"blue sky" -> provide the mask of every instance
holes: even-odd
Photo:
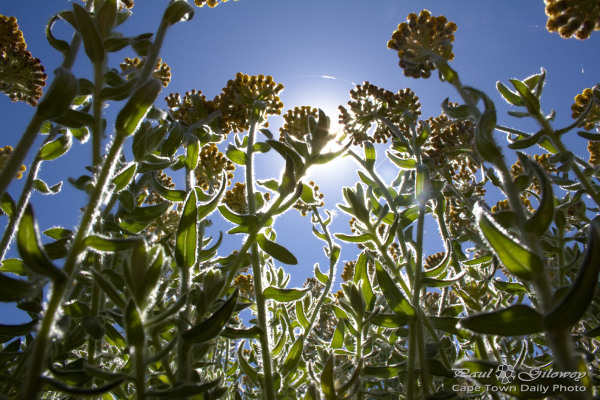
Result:
[[[323,108],[333,121],[337,121],[337,105],[347,103],[353,82],[359,84],[366,80],[392,91],[410,87],[421,98],[423,118],[439,115],[441,102],[447,97],[459,100],[449,86],[439,82],[435,75],[428,80],[405,78],[398,66],[396,52],[387,49],[386,43],[397,26],[409,13],[429,9],[433,15],[444,15],[458,25],[454,47],[455,60],[450,65],[459,72],[462,82],[487,92],[496,103],[500,124],[535,130],[533,123],[509,118],[505,112],[508,108],[495,90],[496,81],[524,77],[539,72],[541,66],[549,72],[542,102],[543,111],[557,110],[556,127],[570,124],[570,107],[576,94],[598,83],[597,67],[600,63],[600,34],[594,32],[587,41],[565,40],[545,30],[546,19],[543,0],[458,0],[454,1],[380,0],[363,1],[353,0],[241,0],[225,3],[214,9],[198,8],[192,21],[175,25],[169,32],[161,54],[173,71],[173,79],[161,98],[172,92],[183,93],[191,89],[201,90],[211,99],[238,72],[271,75],[286,86],[281,96],[286,109],[305,104]],[[78,209],[85,204],[85,199],[66,182],[67,176],[77,177],[85,172],[83,167],[89,164],[90,144],[75,143],[70,152],[58,160],[44,164],[40,175],[49,185],[64,180],[63,192],[55,196],[34,195],[32,199],[42,230],[59,224],[71,229],[79,219]],[[62,0],[3,1],[0,13],[17,18],[29,49],[45,66],[50,79],[62,58],[45,41],[44,26],[54,13],[71,8],[71,2]],[[321,243],[310,235],[310,219],[291,212],[278,220],[279,240],[298,256],[301,264],[289,270],[293,275],[292,285],[299,286],[311,272],[313,264],[319,261],[326,270]],[[341,186],[354,184],[357,179],[354,163],[346,161],[322,168],[312,174],[326,196],[326,207],[331,210],[340,199]],[[0,98],[0,116],[4,122],[0,135],[0,146],[15,144],[34,111],[25,103],[11,103],[6,95]],[[131,35],[154,32],[167,2],[163,0],[137,0],[132,18],[123,27],[123,33]],[[258,177],[279,176],[280,162],[271,158],[259,163]],[[348,217],[339,212],[332,231],[348,232]],[[111,55],[109,64],[116,68],[125,56],[133,56],[133,51],[126,50]],[[91,77],[89,64],[82,59],[74,70],[78,77]],[[439,248],[436,230],[428,229],[430,254]],[[67,24],[61,22],[56,35],[68,40],[71,31]],[[567,142],[571,149],[585,152],[585,142],[576,139]],[[346,245],[341,260],[353,260],[356,248]],[[9,187],[14,198],[19,197],[21,181]],[[385,161],[379,168],[384,177],[393,172]],[[280,119],[272,118],[271,128],[274,133],[280,127]],[[118,104],[112,104],[108,111],[118,110]],[[0,322],[9,322],[5,315],[0,317]],[[384,148],[380,146],[377,151],[381,158]]]

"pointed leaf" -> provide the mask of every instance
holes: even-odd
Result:
[[[199,343],[209,341],[217,337],[232,316],[237,305],[240,290],[236,289],[231,297],[224,302],[215,313],[195,326],[181,334],[183,340],[189,343]]]
[[[143,325],[141,317],[137,307],[132,299],[130,299],[125,310],[125,316],[124,314],[125,324],[125,329],[128,342],[130,346],[135,347],[143,346],[145,339],[145,334]]]
[[[380,287],[387,301],[390,308],[402,319],[409,319],[415,315],[415,310],[413,307],[403,295],[387,272],[377,260],[376,263],[376,273]]]
[[[263,251],[279,261],[291,265],[296,265],[298,262],[295,256],[288,250],[284,247],[266,238],[263,233],[256,236],[256,240]]]
[[[542,322],[542,315],[530,307],[525,305],[514,305],[507,308],[486,313],[477,314],[461,319],[460,323],[461,327],[478,333],[505,336],[518,336],[535,334],[543,331]]]
[[[83,40],[85,50],[88,57],[92,63],[98,63],[105,59],[104,50],[102,38],[95,22],[85,8],[73,2],[73,10],[78,30]]]
[[[529,250],[497,223],[489,212],[485,210],[478,204],[474,211],[479,229],[482,234],[502,263],[511,273],[523,280],[531,280],[543,273],[544,267],[541,258],[536,254]]]
[[[334,380],[334,358],[331,354],[324,365],[321,376],[321,388],[326,400],[337,400],[335,389]]]
[[[115,186],[115,192],[119,192],[127,186],[135,174],[137,166],[137,163],[131,163],[130,165],[122,169],[113,179],[113,183]]]
[[[283,289],[271,286],[266,288],[263,293],[266,299],[271,299],[275,300],[279,302],[289,302],[298,300],[302,298],[310,289]]]
[[[182,267],[191,267],[196,263],[198,246],[198,214],[196,202],[196,193],[193,189],[189,194],[182,213],[177,230],[175,250],[175,257],[178,265]]]
[[[520,81],[515,79],[509,80],[514,87],[518,93],[529,113],[535,115],[540,112],[540,104],[539,100],[532,92],[524,83]]]
[[[32,271],[40,275],[48,277],[55,281],[61,281],[66,279],[66,274],[60,269],[54,265],[44,250],[40,238],[39,232],[31,204],[28,204],[24,213],[21,219],[17,233],[17,247],[26,266]]]
[[[302,357],[302,353],[304,348],[304,336],[300,335],[296,340],[290,349],[289,353],[286,357],[281,369],[281,374],[284,379],[287,375],[295,370]]]
[[[0,273],[0,302],[17,302],[33,296],[37,290],[30,282],[23,280],[11,278],[4,274]]]
[[[595,292],[600,271],[600,220],[598,217],[590,223],[590,234],[586,252],[577,275],[567,293],[561,300],[559,304],[544,317],[543,325],[548,329],[566,328],[576,324],[582,317],[591,303]]]
[[[110,252],[115,252],[130,249],[136,246],[140,241],[140,237],[119,238],[115,238],[107,237],[96,235],[91,235],[84,239],[83,245],[86,247],[90,247],[96,250]]]
[[[40,158],[43,160],[52,160],[57,158],[64,154],[68,151],[72,144],[72,136],[69,134],[65,134],[60,136],[56,139],[48,143],[44,144],[40,150]]]

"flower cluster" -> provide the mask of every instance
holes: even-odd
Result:
[[[573,36],[581,40],[587,39],[593,30],[600,30],[600,2],[593,0],[545,0],[546,6],[545,10],[549,19],[546,26],[548,31],[553,32],[558,31],[562,38],[569,38]]]
[[[344,131],[353,137],[354,144],[361,144],[365,141],[385,143],[393,134],[389,125],[394,125],[401,131],[407,131],[410,123],[415,121],[420,114],[421,105],[417,96],[408,88],[395,93],[378,87],[368,82],[364,82],[363,85],[358,85],[350,93],[352,100],[348,102],[349,111],[343,106],[339,107],[341,114],[339,118],[340,124],[344,125]],[[373,124],[377,124],[371,136],[368,132]]]
[[[316,185],[314,181],[309,181],[308,185],[312,188],[313,192],[313,196],[316,202],[310,203],[306,203],[304,200],[300,199],[294,204],[293,208],[298,209],[302,216],[307,216],[308,212],[312,210],[312,207],[323,207],[324,203],[323,199],[325,194],[320,193],[319,190],[320,189],[318,185]]]
[[[502,211],[507,211],[511,209],[509,202],[507,199],[499,201],[496,205],[494,205],[491,209],[492,213],[498,213]],[[531,212],[535,211],[534,210],[528,197],[522,195],[520,198],[521,202],[525,208]]]
[[[588,144],[587,148],[590,155],[589,159],[588,161],[590,165],[595,166],[600,166],[600,141],[589,141]]]
[[[10,146],[5,146],[4,148],[0,148],[0,172],[5,167],[8,161],[13,150],[14,149]],[[25,165],[21,165],[18,172],[17,173],[16,177],[17,179],[21,179],[23,175],[23,172],[27,170]]]
[[[196,179],[196,185],[200,187],[203,191],[208,191],[217,187],[221,184],[223,172],[226,172],[227,184],[230,185],[233,177],[233,172],[235,169],[235,165],[229,160],[219,150],[214,142],[204,146],[203,146],[200,152],[200,159],[197,168],[193,171]]]
[[[353,278],[355,269],[356,261],[349,261],[344,264],[343,271],[341,275],[341,277],[344,282],[351,281]]]
[[[468,171],[475,172],[478,166],[473,154],[475,127],[474,123],[469,120],[452,120],[445,115],[442,115],[435,118],[430,118],[424,122],[419,121],[419,135],[425,128],[426,123],[431,133],[423,150],[423,154],[432,161],[438,168],[449,168],[450,175],[455,175],[455,171],[464,172]]]
[[[301,140],[306,136],[309,131],[308,122],[309,116],[317,118],[318,114],[318,109],[308,106],[301,106],[289,110],[282,116],[284,120],[284,124],[282,128],[280,128],[280,141],[284,141],[284,133]]]
[[[134,0],[120,0],[119,3],[119,10],[121,10],[124,8],[130,9],[133,8],[134,4]]]
[[[229,1],[227,0],[194,0],[195,5],[199,7],[202,7],[206,5],[211,8],[213,8],[217,6],[218,4],[223,3]]]
[[[246,195],[246,185],[243,183],[237,182],[231,190],[226,191],[225,195],[222,201],[229,209],[239,214],[246,214],[248,211],[248,205]]]
[[[580,94],[575,97],[575,102],[571,107],[573,119],[577,119],[585,112],[588,107],[590,107],[579,126],[587,130],[591,130],[600,123],[600,83],[593,88],[587,88]],[[591,106],[589,106],[591,100],[593,102]]]
[[[171,118],[184,124],[189,126],[197,122],[212,113],[218,111],[220,106],[218,97],[213,100],[207,100],[201,91],[192,90],[185,93],[182,99],[179,93],[173,93],[166,97],[165,100],[169,109],[169,114]],[[213,127],[222,132],[224,127],[220,118],[218,118],[214,127]]]
[[[413,13],[409,14],[406,22],[401,23],[393,34],[387,45],[389,49],[397,50],[399,59],[399,64],[407,77],[428,78],[436,68],[435,59],[439,57],[449,61],[453,59],[452,44],[457,27],[454,22],[448,22],[445,16],[432,17],[429,11],[423,10],[418,16]]]
[[[233,285],[240,289],[241,293],[247,296],[252,297],[254,296],[254,287],[253,278],[251,274],[244,275],[240,274],[233,280]]]
[[[426,269],[430,269],[435,267],[439,265],[442,261],[444,258],[446,253],[444,252],[439,252],[432,255],[427,256],[424,261],[424,266]]]
[[[133,77],[139,73],[142,69],[144,65],[144,60],[137,57],[133,58],[133,59],[126,57],[124,61],[120,64],[120,68],[127,77],[129,79]],[[162,83],[163,87],[167,87],[171,79],[170,67],[159,58],[157,61],[153,74],[153,76],[157,79]]]
[[[42,95],[42,89],[45,85],[46,75],[39,59],[33,57],[30,52],[26,50],[27,46],[23,38],[23,33],[19,30],[16,18],[0,15],[0,91],[8,95],[12,101],[23,101],[33,106],[35,106]]]
[[[278,95],[283,89],[283,84],[274,83],[272,76],[257,75],[259,76],[249,76],[242,73],[237,73],[235,79],[229,80],[218,99],[222,113],[222,119],[227,131],[242,132],[249,130],[253,111],[255,107],[261,107],[263,115],[280,115],[283,105]],[[261,118],[258,122],[263,122],[265,127],[269,124]]]

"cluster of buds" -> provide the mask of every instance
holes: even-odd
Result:
[[[445,252],[439,252],[432,255],[426,257],[424,261],[424,266],[426,269],[430,269],[435,267],[439,265],[442,261],[444,258],[446,254]]]
[[[42,95],[42,89],[45,85],[46,75],[39,59],[33,57],[30,52],[26,50],[27,46],[24,40],[22,32],[19,29],[16,18],[0,15],[0,91],[8,95],[12,101],[22,101],[35,106]]]
[[[300,107],[296,107],[287,111],[283,116],[284,124],[282,128],[280,128],[280,141],[284,142],[284,135],[285,133],[300,140],[303,140],[309,131],[308,121],[310,116],[317,118],[318,116],[318,109],[308,106],[302,106]]]
[[[344,264],[343,271],[341,275],[342,280],[345,282],[353,280],[356,261],[349,261]]]
[[[245,275],[241,274],[233,280],[233,285],[240,289],[241,293],[249,297],[254,297],[254,289],[253,276],[250,274]]]
[[[454,57],[452,44],[457,27],[454,22],[448,22],[445,16],[432,17],[429,11],[423,10],[418,16],[413,13],[409,14],[406,22],[400,23],[388,43],[388,48],[398,51],[399,65],[403,69],[405,77],[428,78],[435,69],[436,58],[440,57],[450,62]]]
[[[548,17],[547,26],[548,31],[553,32],[558,31],[562,38],[569,38],[573,36],[581,40],[587,39],[593,30],[600,30],[600,2],[593,0],[545,0],[546,6],[545,10]]]
[[[587,88],[580,94],[575,97],[575,102],[571,107],[573,119],[578,119],[585,111],[586,113],[578,127],[582,127],[586,130],[592,130],[600,121],[600,83],[593,88]]]
[[[237,73],[235,79],[229,81],[219,97],[219,102],[222,113],[222,118],[229,131],[238,132],[247,131],[250,127],[253,111],[257,108],[261,109],[260,115],[258,122],[262,122],[264,126],[269,126],[262,116],[271,115],[280,115],[283,105],[278,95],[284,89],[283,84],[274,83],[272,76],[257,75],[259,76],[249,76],[242,73]]]
[[[229,160],[219,150],[214,142],[204,146],[203,146],[200,152],[200,159],[197,167],[194,171],[196,181],[196,185],[206,191],[216,188],[221,184],[221,180],[224,172],[226,173],[227,185],[230,185],[233,177],[233,172],[235,169],[235,165]]]
[[[195,5],[199,7],[202,7],[206,5],[211,8],[213,8],[217,6],[218,4],[223,3],[229,1],[227,0],[194,0]]]
[[[478,169],[478,163],[474,159],[472,150],[474,146],[475,126],[473,122],[469,120],[452,120],[445,115],[442,115],[435,118],[430,118],[424,122],[420,121],[418,130],[420,134],[425,128],[424,124],[427,124],[431,133],[424,148],[423,153],[427,158],[431,159],[436,166],[440,168],[448,168],[448,172],[452,175],[457,171],[466,172],[467,170],[473,173]]]
[[[292,206],[296,209],[301,213],[302,216],[306,216],[310,210],[314,207],[324,207],[324,194],[320,193],[319,190],[320,189],[318,185],[316,185],[314,181],[309,181],[308,185],[312,188],[313,192],[314,198],[317,201],[313,203],[306,203],[304,200],[300,199]]]
[[[544,170],[544,171],[550,175],[558,172],[556,165],[550,161],[551,154],[548,153],[540,155],[534,155],[533,158]],[[512,165],[511,170],[511,175],[514,177],[525,174],[525,171],[520,161],[518,159],[515,164]],[[533,191],[538,194],[541,194],[541,190],[537,178],[533,177],[530,185],[528,189]]]
[[[0,172],[5,167],[10,157],[13,150],[14,149],[10,146],[5,146],[4,148],[0,148]],[[27,170],[25,165],[21,165],[18,172],[17,173],[16,177],[17,179],[21,179],[23,175],[23,172]]]
[[[349,112],[343,105],[339,107],[341,114],[339,118],[340,124],[344,125],[344,131],[353,137],[354,144],[360,145],[365,141],[385,143],[393,134],[389,125],[394,125],[402,132],[407,132],[409,124],[416,121],[420,113],[421,105],[417,96],[409,89],[400,90],[396,93],[380,88],[368,82],[363,83],[350,91],[351,99],[348,103]],[[368,132],[374,123],[376,126],[371,136]]]
[[[505,200],[498,201],[496,205],[491,208],[492,213],[498,213],[503,211],[507,211],[511,209],[509,202],[506,198]],[[521,194],[520,198],[521,202],[525,208],[531,212],[535,211],[531,204],[529,198]]]
[[[171,118],[188,126],[192,125],[210,114],[219,110],[220,108],[218,97],[212,100],[207,100],[201,91],[192,90],[185,93],[182,100],[180,93],[173,93],[168,95],[165,100],[169,109],[169,114]],[[219,132],[223,131],[225,127],[219,117],[215,127]]]
[[[246,214],[248,211],[248,205],[246,195],[246,185],[243,183],[237,182],[232,189],[226,191],[225,195],[222,201],[229,209],[239,214]]]
[[[589,141],[588,144],[587,148],[590,155],[589,160],[588,159],[589,164],[596,167],[596,166],[600,166],[600,141]]]
[[[128,79],[136,76],[143,68],[145,60],[137,57],[133,58],[133,59],[126,57],[120,65],[122,71]],[[153,76],[161,82],[163,87],[167,87],[171,79],[171,71],[170,67],[159,58],[157,61],[155,68],[153,72]]]

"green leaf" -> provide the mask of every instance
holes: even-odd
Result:
[[[543,331],[542,322],[542,315],[530,307],[525,305],[518,304],[507,308],[486,313],[482,313],[474,315],[461,319],[460,323],[461,327],[478,333],[505,336],[518,336],[535,334]]]
[[[198,246],[198,214],[196,202],[196,193],[193,189],[189,194],[184,207],[179,223],[176,234],[175,257],[177,264],[182,267],[191,267],[196,263]]]
[[[361,290],[362,296],[366,304],[366,311],[372,311],[375,304],[376,299],[374,294],[368,272],[367,271],[367,256],[362,252],[357,261],[355,266],[354,277],[353,281],[357,284],[362,281]]]
[[[144,345],[145,339],[145,334],[143,325],[141,317],[136,305],[132,298],[130,299],[125,310],[124,318],[125,322],[125,329],[128,342],[130,346],[135,347],[139,347]]]
[[[296,301],[295,306],[295,308],[297,319],[300,324],[304,329],[308,328],[310,324],[306,316],[303,303],[302,301]]]
[[[413,307],[403,295],[387,272],[377,260],[376,263],[376,273],[380,287],[385,297],[390,308],[397,314],[400,319],[411,319],[415,314],[415,310]]]
[[[341,240],[348,242],[355,243],[361,243],[372,240],[373,238],[370,233],[365,233],[360,235],[354,236],[356,235],[348,235],[340,233],[338,233],[334,234],[334,236]]]
[[[525,280],[531,280],[543,273],[544,267],[543,263],[540,257],[528,249],[499,225],[494,219],[492,215],[478,204],[474,212],[476,216],[477,224],[481,233],[505,267],[512,273],[519,278]]]
[[[376,159],[376,152],[374,147],[372,143],[366,140],[363,144],[365,156],[365,164],[368,170],[372,171],[374,167]]]
[[[99,98],[102,100],[107,100],[120,101],[125,99],[130,96],[133,90],[136,86],[138,82],[138,78],[133,78],[128,80],[127,80],[122,83],[115,86],[107,86],[102,89],[99,94]],[[136,152],[134,149],[134,155]]]
[[[324,364],[321,376],[321,388],[326,400],[337,400],[337,396],[335,391],[334,378],[334,358],[332,353],[328,358],[325,364]]]
[[[30,283],[30,282],[23,280],[11,278],[4,274],[0,274],[0,302],[17,302],[29,298],[35,294],[36,290],[35,286]]]
[[[40,275],[48,277],[54,281],[62,281],[67,278],[66,274],[60,269],[54,265],[44,250],[40,238],[39,232],[31,204],[28,204],[21,219],[17,233],[17,247],[26,266],[32,271]]]
[[[70,53],[70,47],[69,43],[63,40],[57,39],[52,33],[52,27],[57,20],[62,19],[58,15],[54,15],[47,24],[45,32],[46,32],[46,37],[50,45],[57,50],[64,54]]]
[[[234,313],[238,301],[239,291],[237,288],[230,298],[225,301],[212,315],[195,326],[181,334],[183,340],[189,343],[199,343],[209,341],[217,337]]]
[[[221,337],[222,336],[229,339],[242,339],[246,338],[255,339],[259,339],[262,334],[262,330],[257,326],[252,326],[251,328],[245,329],[237,329],[229,327],[225,327],[221,333]]]
[[[34,320],[27,323],[15,325],[6,325],[0,324],[0,336],[5,336],[14,337],[28,335],[35,327],[39,320]]]
[[[168,200],[177,202],[181,202],[185,200],[187,195],[185,191],[181,190],[177,190],[171,189],[165,187],[158,181],[156,173],[152,173],[150,181],[154,190],[162,197]]]
[[[59,192],[62,186],[62,181],[57,184],[52,186],[53,187],[48,187],[46,183],[42,180],[36,178],[33,182],[33,188],[39,192],[43,194],[55,194]]]
[[[329,280],[328,276],[322,273],[319,268],[318,264],[315,264],[314,268],[314,272],[315,276],[321,283],[326,284]]]
[[[211,397],[198,397],[202,394],[214,389],[219,386],[221,382],[221,377],[212,381],[200,384],[180,384],[168,389],[156,391],[157,390],[152,390],[146,391],[146,395],[150,398],[164,398],[166,399],[187,398],[191,397],[196,398],[213,398]]]
[[[523,100],[521,98],[518,94],[514,92],[507,88],[504,84],[499,81],[497,83],[497,89],[504,99],[509,103],[516,106],[524,106]]]
[[[552,183],[540,165],[536,162],[529,161],[528,164],[533,170],[538,181],[541,191],[541,198],[539,207],[535,212],[525,223],[524,228],[526,232],[533,234],[537,237],[541,237],[550,226],[554,218],[554,197],[552,187]],[[520,159],[523,164],[527,163],[525,159],[530,160],[525,156],[520,157]]]
[[[516,79],[509,79],[511,83],[517,91],[529,113],[535,115],[539,114],[540,110],[540,104],[539,100],[526,85],[522,82]]]
[[[198,140],[195,136],[188,136],[188,141],[186,151],[185,165],[188,170],[193,171],[198,165],[200,148],[200,144]]]
[[[40,378],[43,385],[48,384],[58,391],[77,397],[85,397],[98,396],[111,391],[120,386],[125,381],[125,377],[122,377],[103,385],[92,387],[94,388],[85,388],[77,386],[71,386],[59,380],[45,376]],[[83,379],[89,380],[89,376],[84,373],[80,373],[83,375]]]
[[[64,113],[59,116],[52,118],[51,121],[68,128],[75,129],[80,129],[86,127],[93,126],[94,122],[93,116],[87,113],[75,110],[68,108]]]
[[[5,272],[9,272],[21,276],[27,276],[28,272],[24,265],[23,261],[19,259],[14,258],[10,259],[4,259],[1,264],[0,271]]]
[[[202,204],[197,207],[198,213],[198,220],[202,220],[216,209],[219,203],[227,185],[227,178],[223,175],[221,182],[221,187],[218,192],[208,203]]]
[[[139,237],[119,238],[115,238],[107,237],[96,235],[90,235],[84,239],[83,244],[86,247],[90,247],[96,250],[106,252],[115,252],[130,249],[136,246],[141,240]]]
[[[438,288],[445,287],[449,286],[460,280],[466,274],[467,270],[466,269],[451,278],[445,279],[436,279],[428,277],[424,277],[421,281],[423,286],[428,287],[434,287]]]
[[[133,211],[127,214],[126,216],[136,221],[141,222],[147,223],[151,222],[162,215],[171,207],[172,203],[166,201],[156,205],[144,207],[135,207]]]
[[[40,158],[43,160],[52,160],[57,158],[63,155],[68,151],[72,144],[72,136],[69,134],[65,134],[60,136],[55,140],[51,142],[44,144],[40,150]]]
[[[276,151],[285,159],[289,157],[293,161],[294,167],[295,172],[298,172],[303,169],[304,165],[302,159],[298,153],[294,150],[285,144],[276,140],[267,140],[266,143],[268,144]]]
[[[462,105],[454,106],[449,104],[449,98],[446,98],[441,106],[443,110],[444,114],[448,115],[450,118],[457,119],[464,119],[470,116],[471,110],[468,105]]]
[[[416,168],[417,164],[416,160],[415,160],[411,158],[405,159],[406,158],[401,158],[388,151],[387,154],[389,159],[397,166],[401,169],[406,170],[411,170]]]
[[[122,169],[113,179],[113,183],[115,186],[115,192],[119,192],[127,186],[135,174],[137,166],[137,163],[131,163],[130,165]]]
[[[296,340],[290,349],[289,353],[286,357],[281,369],[281,374],[284,379],[289,373],[294,371],[302,357],[302,353],[304,349],[304,336],[300,335]]]
[[[395,313],[388,314],[384,313],[378,313],[373,315],[367,315],[366,319],[372,324],[378,326],[388,328],[399,328],[403,327],[407,325],[409,321],[407,317],[401,318]]]
[[[103,42],[97,26],[95,22],[84,8],[73,2],[73,10],[77,25],[77,28],[83,40],[85,52],[92,63],[99,63],[103,61],[105,56]]]
[[[241,368],[246,375],[254,384],[258,385],[260,380],[257,372],[248,362],[245,358],[242,352],[244,346],[243,342],[238,349],[238,360]]]
[[[381,379],[396,378],[402,371],[406,371],[406,363],[402,363],[393,365],[385,366],[365,366],[363,369],[363,374],[366,376]]]
[[[94,282],[98,284],[111,301],[120,309],[126,309],[126,303],[123,297],[119,291],[107,277],[103,274],[94,268],[92,268],[91,271],[94,278]]]
[[[570,327],[578,322],[583,316],[593,299],[597,284],[600,271],[600,220],[598,217],[590,223],[590,230],[589,239],[586,252],[576,277],[567,293],[553,309],[544,317],[543,324],[548,329],[557,329]]]
[[[245,152],[237,148],[232,144],[231,144],[227,147],[226,152],[226,156],[233,162],[239,165],[246,165],[246,162],[247,156]]]
[[[104,37],[108,36],[114,26],[116,21],[117,7],[116,0],[105,0],[101,7],[96,16],[97,25],[101,35]]]
[[[283,289],[271,286],[265,289],[263,293],[266,299],[272,299],[279,302],[289,302],[298,300],[302,298],[310,289]]]
[[[256,240],[262,250],[277,260],[286,264],[293,265],[297,265],[298,261],[294,255],[288,250],[284,247],[268,239],[262,233],[257,235]]]
[[[162,84],[156,79],[150,79],[136,90],[118,114],[115,121],[115,129],[117,136],[124,137],[131,135],[136,131],[143,118],[162,90]]]
[[[523,285],[519,283],[515,282],[506,282],[498,280],[494,280],[493,282],[495,287],[500,290],[504,291],[508,293],[515,294],[524,293],[528,292],[528,289]]]
[[[16,211],[16,205],[14,201],[8,193],[9,192],[4,192],[6,193],[3,193],[0,199],[0,207],[1,209],[7,216],[12,217]]]

